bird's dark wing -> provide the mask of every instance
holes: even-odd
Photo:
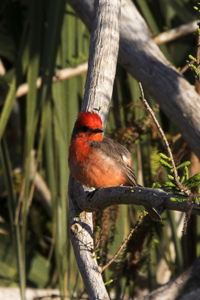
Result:
[[[131,154],[130,153],[125,147],[114,140],[110,139],[111,138],[104,137],[102,141],[90,141],[90,146],[103,152],[106,156],[111,157],[119,164],[123,171],[128,184],[131,186],[136,186],[138,185],[135,173],[133,168],[131,168],[132,162]]]
[[[102,141],[90,141],[90,146],[102,151],[103,152],[108,156],[111,157],[115,158],[114,159],[123,161],[130,165],[132,162],[131,155],[130,153],[125,147],[114,140],[107,137],[104,137]]]
[[[99,141],[91,141],[89,142],[90,146],[97,149],[109,157],[113,157],[118,165],[120,166],[123,171],[128,185],[133,186],[138,186],[138,185],[134,169],[131,167],[132,161],[130,152],[122,145],[115,141],[109,138],[105,137],[104,137],[102,141],[98,142]],[[156,221],[160,221],[161,219],[160,215],[155,208],[151,207],[145,207],[152,219]]]
[[[134,169],[131,167],[127,165],[125,165],[125,169],[124,172],[126,176],[127,184],[129,184],[131,186],[138,186],[138,185]]]

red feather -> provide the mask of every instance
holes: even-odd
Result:
[[[78,114],[77,120],[75,124],[75,128],[80,128],[84,126],[87,126],[91,128],[92,129],[101,129],[102,127],[102,121],[100,117],[97,113],[93,112],[92,112],[86,111],[88,112],[82,112]]]

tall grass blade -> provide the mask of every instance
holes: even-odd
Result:
[[[13,182],[12,175],[12,169],[10,161],[9,156],[8,150],[5,137],[4,137],[2,141],[1,140],[0,155],[1,163],[4,173],[5,182],[8,194],[8,200],[9,212],[11,224],[12,231],[14,236],[15,244],[16,242],[17,256],[18,270],[20,286],[21,296],[21,300],[25,300],[26,279],[24,263],[24,255],[22,247],[21,239],[20,228],[19,224],[15,224],[14,219],[15,221],[15,208],[17,204],[15,195]]]

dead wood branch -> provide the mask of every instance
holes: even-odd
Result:
[[[191,299],[199,299],[200,287],[200,258],[198,258],[193,265],[180,275],[174,279],[173,279],[166,284],[155,290],[140,300],[173,300],[178,299],[182,300]]]
[[[103,188],[92,192],[86,191],[84,189],[81,185],[72,178],[71,177],[69,189],[74,191],[73,196],[76,200],[78,205],[77,208],[77,215],[79,214],[80,210],[89,212],[103,210],[108,207],[112,205],[119,204],[125,204],[142,205],[147,208],[148,206],[158,208],[164,207],[164,209],[181,211],[185,212],[189,209],[190,205],[186,200],[188,199],[184,196],[180,196],[176,195],[177,202],[174,198],[174,194],[169,192],[164,191],[159,189],[155,189],[139,187],[122,187],[124,186]],[[200,215],[200,207],[195,204],[193,208],[192,213]]]
[[[120,0],[95,0],[95,17],[91,36],[87,78],[86,82],[84,99],[82,106],[82,110],[90,110],[97,109],[101,106],[102,108],[100,114],[105,128],[110,105],[116,68],[119,43],[119,21],[121,2]],[[70,177],[69,184],[70,219],[70,237],[79,269],[82,276],[89,299],[109,299],[94,253],[92,213],[86,212],[81,212],[77,204],[77,196],[72,177]],[[81,191],[79,186],[77,191]]]
[[[178,27],[167,31],[160,34],[153,39],[156,44],[158,45],[172,41],[186,35],[193,33],[197,30],[198,26],[197,25],[198,20],[196,20],[187,24],[182,25]]]

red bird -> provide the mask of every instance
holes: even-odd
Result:
[[[122,184],[125,186],[138,186],[136,177],[132,164],[131,154],[129,152],[125,147],[113,140],[104,136],[103,137],[102,122],[100,117],[97,113],[88,111],[79,113],[72,135],[71,144],[69,148],[69,155],[68,162],[71,173],[74,178],[82,184],[88,187],[92,187],[96,189],[102,187],[118,186]],[[153,209],[151,216],[155,219],[157,214]],[[154,216],[152,216],[153,212]]]

